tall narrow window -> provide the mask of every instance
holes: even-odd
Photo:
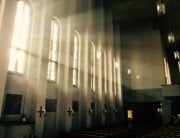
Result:
[[[164,58],[164,66],[165,72],[166,84],[171,84],[171,79],[170,75],[169,64],[167,62],[166,58]]]
[[[56,21],[54,20],[52,20],[51,23],[51,33],[50,44],[49,57],[48,68],[48,72],[47,79],[51,81],[54,81],[55,82],[57,78],[57,74],[58,58],[58,52],[59,48],[58,50],[59,44],[59,27]]]
[[[29,26],[30,18],[30,11],[29,7],[25,2],[21,1],[19,1],[17,5],[16,15],[15,20],[14,28],[12,38],[10,51],[9,60],[9,65],[8,70],[13,72],[17,72],[18,73],[23,74],[25,70],[25,61],[27,54],[26,49],[27,51],[27,42]]]
[[[115,58],[113,63],[114,65],[113,64],[114,72],[113,70],[114,74],[113,77],[114,75],[114,94],[116,97],[118,87],[117,84],[118,86],[117,79],[118,81],[117,76],[118,78],[117,74],[118,76],[117,72],[118,64],[115,60]]]
[[[74,39],[74,49],[73,64],[73,86],[77,86],[78,82],[78,62],[79,48],[79,39],[77,35],[78,34],[75,34]]]
[[[106,61],[106,53],[104,51],[104,90],[106,95],[107,91],[107,71],[106,68],[107,70]]]
[[[93,42],[91,42],[91,90],[94,91],[95,91],[95,63],[96,55],[95,50],[95,46]]]

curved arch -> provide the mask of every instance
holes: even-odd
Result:
[[[60,49],[60,27],[58,22],[54,17],[51,21],[51,31],[50,42],[51,40],[50,45],[49,55],[48,68],[48,72],[47,79],[51,81],[57,82],[58,80],[57,73],[58,75],[58,65]]]
[[[21,1],[26,3],[29,7],[30,11],[34,11],[35,8],[33,7],[35,7],[33,1],[31,0],[18,0],[17,2]]]
[[[81,37],[79,32],[77,31],[73,32],[75,33],[76,36],[77,34],[79,41],[80,42],[81,42]],[[80,45],[80,43],[78,44]]]
[[[62,24],[59,18],[54,16],[53,17],[52,19],[56,21],[58,24],[60,28],[62,28]],[[62,30],[63,29],[59,30],[62,31]],[[60,31],[60,33],[61,33],[61,32]]]
[[[75,31],[74,34],[74,48],[73,63],[73,86],[79,86],[79,81],[80,75],[79,71],[80,65],[80,55],[81,43],[81,39],[80,35],[78,31]]]

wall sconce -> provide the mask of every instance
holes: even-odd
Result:
[[[178,60],[180,59],[180,56],[178,51],[174,51],[174,58]]]
[[[133,120],[133,110],[127,110],[127,116],[128,120]]]
[[[97,59],[100,59],[101,57],[101,51],[97,51]]]
[[[171,31],[168,35],[168,41],[170,44],[175,43],[175,37],[173,33]]]
[[[165,8],[165,4],[160,1],[162,0],[158,0],[157,5],[157,14],[160,15],[164,15],[166,12]]]
[[[160,113],[162,113],[162,108],[157,108],[157,112]]]

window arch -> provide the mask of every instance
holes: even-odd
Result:
[[[73,82],[73,86],[77,86],[78,84],[79,74],[78,73],[79,59],[80,51],[79,53],[80,49],[80,36],[78,32],[75,32],[74,39],[74,44],[73,59],[73,76],[72,80],[73,78],[72,84]]]
[[[15,21],[14,27],[11,44],[9,59],[9,65],[8,70],[14,72],[21,73],[19,74],[24,74],[25,70],[25,60],[27,56],[27,51],[26,53],[27,48],[27,44],[30,20],[30,9],[28,4],[23,1],[18,1],[17,6]]]
[[[51,29],[50,44],[48,64],[48,72],[47,79],[50,81],[54,81],[54,83],[57,79],[57,71],[58,63],[59,45],[60,29],[60,28],[57,21],[54,18],[51,22]]]

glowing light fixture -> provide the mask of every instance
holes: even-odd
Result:
[[[178,60],[180,59],[180,56],[178,51],[174,51],[174,58]]]
[[[128,120],[133,120],[133,110],[127,110],[127,116]]]
[[[175,43],[175,37],[173,33],[171,31],[168,35],[168,42],[172,44],[173,43]]]
[[[157,108],[157,112],[160,113],[162,113],[162,108]]]
[[[165,4],[160,1],[162,0],[158,0],[157,3],[157,14],[160,15],[164,15],[166,12],[165,8]]]

